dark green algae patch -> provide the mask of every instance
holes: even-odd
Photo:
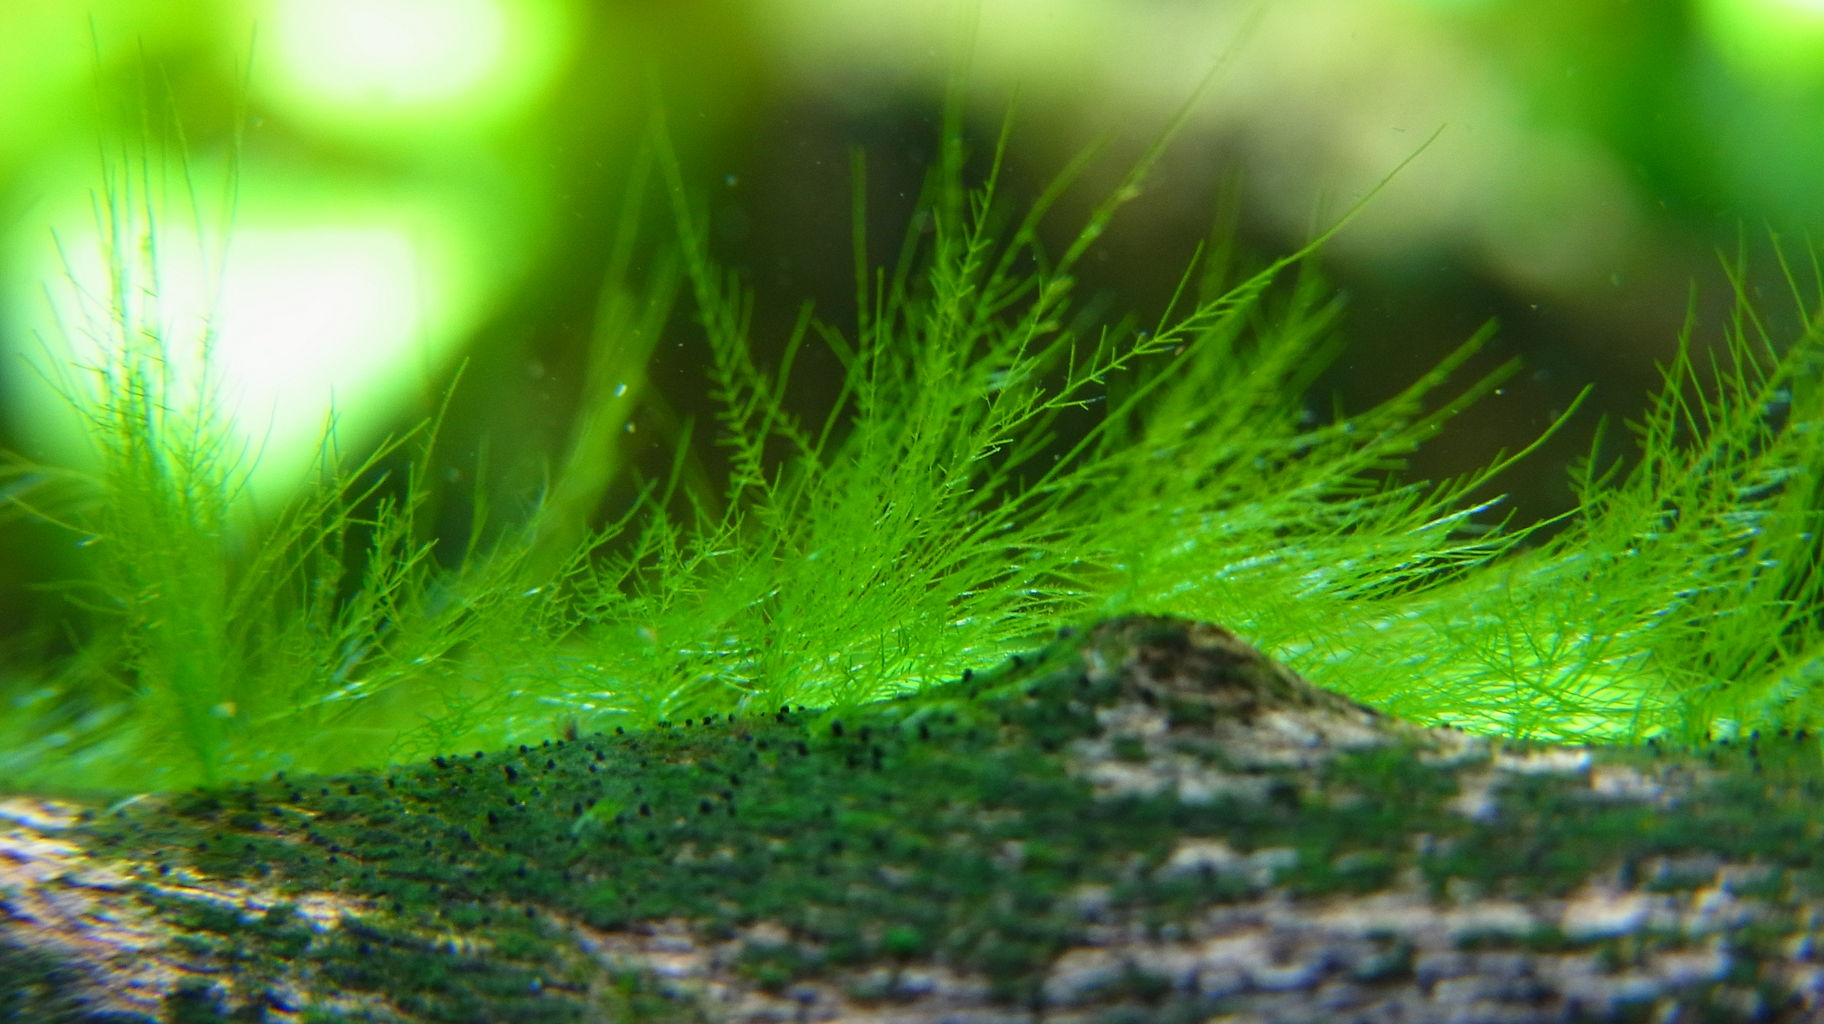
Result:
[[[1487,746],[1431,758],[1429,734],[1388,723],[1391,739],[1281,768],[1236,762],[1198,733],[1211,723],[1211,706],[1094,666],[1124,653],[1070,634],[1040,653],[912,698],[840,711],[684,720],[649,730],[457,755],[379,773],[275,780],[139,803],[70,830],[84,850],[133,864],[132,895],[175,933],[172,944],[194,969],[164,993],[159,1018],[176,1021],[567,1021],[712,1019],[690,982],[667,976],[611,938],[680,929],[722,952],[730,976],[818,1018],[819,983],[840,983],[850,1004],[906,1005],[920,998],[907,976],[932,965],[980,979],[985,1002],[1014,1014],[1040,1013],[1058,998],[1046,979],[1066,951],[1107,941],[1096,925],[1118,920],[1151,941],[1187,935],[1211,908],[1274,894],[1314,902],[1416,883],[1433,899],[1564,898],[1602,876],[1654,891],[1689,891],[1712,883],[1700,857],[1777,864],[1760,896],[1794,907],[1824,891],[1824,853],[1812,811],[1824,795],[1816,768],[1784,738],[1726,752],[1714,778],[1675,806],[1592,798],[1591,787],[1547,771],[1506,777],[1481,816],[1461,810],[1462,774],[1496,756]],[[0,1019],[144,1020],[85,1010],[63,968],[8,940],[0,927]],[[1201,1019],[1232,1004],[1232,994],[1199,993],[1138,963],[1099,982],[1095,1002],[1142,1019]],[[1082,743],[1103,740],[1115,778],[1171,752],[1250,783],[1187,800],[1182,786],[1118,792],[1082,769]],[[1638,955],[1639,935],[1590,940],[1547,928],[1462,938],[1466,948],[1560,949],[1610,943],[1617,966]],[[1412,945],[1388,935],[1379,952],[1342,972],[1358,988],[1417,984]],[[1322,691],[1283,690],[1280,677],[1256,678],[1257,694],[1224,712],[1246,716],[1282,706],[1348,704]],[[1220,841],[1239,858],[1278,851],[1247,871],[1208,862],[1168,871],[1174,851],[1199,838]],[[1601,755],[1647,775],[1686,771],[1686,760],[1647,749]],[[1774,925],[1734,935],[1736,949],[1784,957],[1794,929]],[[1128,705],[1171,726],[1145,739],[1111,726],[1110,709]],[[1182,623],[1150,622],[1117,641],[1171,647]],[[1686,993],[1697,1007],[1711,998],[1709,982]],[[1791,993],[1768,991],[1772,1006],[1792,1005]],[[1689,878],[1667,868],[1697,856]]]

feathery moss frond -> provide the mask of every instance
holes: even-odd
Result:
[[[39,788],[169,786],[542,739],[568,718],[596,727],[881,699],[995,660],[1058,625],[1135,609],[1221,621],[1318,680],[1410,717],[1553,738],[1703,738],[1720,729],[1818,726],[1818,615],[1819,297],[1783,262],[1806,332],[1785,348],[1745,298],[1712,357],[1686,331],[1661,393],[1634,428],[1641,454],[1629,467],[1583,464],[1576,509],[1550,541],[1492,517],[1494,477],[1524,452],[1494,456],[1485,470],[1432,485],[1402,480],[1405,459],[1513,370],[1509,364],[1451,389],[1488,338],[1480,332],[1398,394],[1362,412],[1313,415],[1308,392],[1337,351],[1336,307],[1305,261],[1324,240],[1243,274],[1223,238],[1195,254],[1156,321],[1109,323],[1077,295],[1075,268],[1141,183],[1154,152],[1049,255],[1038,231],[1085,165],[1073,164],[1024,208],[1004,194],[1005,125],[972,188],[954,117],[898,259],[887,269],[866,264],[864,161],[856,158],[856,323],[838,326],[804,309],[768,367],[756,356],[751,295],[712,259],[684,168],[661,142],[632,178],[630,210],[655,172],[671,197],[675,242],[643,288],[632,283],[631,253],[649,247],[631,214],[610,258],[584,415],[525,521],[491,522],[481,493],[460,552],[429,532],[430,456],[441,415],[363,459],[346,460],[328,429],[317,476],[287,508],[263,521],[235,512],[247,459],[227,446],[205,394],[190,402],[168,375],[170,330],[142,315],[133,242],[151,221],[107,211],[117,245],[108,352],[89,420],[101,466],[86,482],[16,459],[0,475],[0,500],[93,540],[71,614],[81,623],[80,653],[53,670],[0,678],[15,713],[0,718],[0,781]],[[719,488],[702,487],[687,431],[667,476],[646,485],[619,518],[590,532],[587,523],[624,469],[615,440],[640,395],[643,363],[687,288],[729,475]],[[819,419],[788,402],[795,365],[812,346],[826,347],[846,376]]]

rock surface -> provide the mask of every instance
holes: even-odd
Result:
[[[288,780],[142,800],[110,813],[34,799],[0,800],[0,1021],[782,1021],[952,1022],[1169,1021],[1299,1022],[1795,1021],[1824,1019],[1824,855],[1816,742],[1784,737],[1702,756],[1505,744],[1400,723],[1302,680],[1216,625],[1133,616],[1062,636],[1042,652],[921,695],[846,711],[687,721],[639,735],[601,735],[360,775]]]

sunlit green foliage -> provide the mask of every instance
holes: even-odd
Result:
[[[673,199],[670,245],[623,233],[604,290],[589,409],[553,465],[544,501],[522,521],[496,521],[478,493],[469,537],[435,539],[426,510],[443,489],[430,470],[438,420],[362,459],[346,460],[328,430],[319,475],[302,497],[265,521],[233,511],[249,455],[226,450],[207,402],[177,403],[163,373],[166,338],[116,298],[114,357],[94,370],[102,397],[89,414],[101,468],[82,478],[14,459],[0,496],[86,540],[90,570],[68,589],[77,654],[0,678],[0,784],[111,789],[185,785],[288,769],[328,769],[551,736],[572,720],[586,729],[872,699],[914,690],[1019,649],[1059,624],[1136,608],[1222,621],[1318,680],[1413,717],[1551,737],[1702,737],[1715,727],[1810,725],[1819,600],[1815,553],[1818,300],[1788,274],[1809,331],[1799,340],[1774,339],[1744,299],[1716,357],[1688,336],[1638,431],[1641,456],[1621,467],[1589,463],[1566,528],[1545,544],[1521,548],[1531,529],[1486,521],[1501,455],[1485,471],[1434,486],[1400,482],[1401,461],[1506,371],[1445,391],[1482,336],[1391,399],[1358,414],[1313,415],[1306,392],[1335,351],[1333,304],[1295,255],[1247,273],[1222,238],[1192,258],[1168,308],[1151,322],[1103,322],[1075,292],[1073,272],[1118,210],[1142,186],[1150,155],[1053,255],[1036,230],[1084,165],[1076,163],[1031,205],[1011,203],[1001,182],[1004,133],[974,185],[954,123],[896,263],[869,267],[857,187],[857,324],[828,324],[806,308],[773,367],[756,362],[748,293],[712,261],[685,171],[659,141],[627,200],[637,210],[655,173]],[[667,330],[702,347],[728,479],[707,487],[687,434],[672,468],[605,528],[587,524],[622,472],[613,441],[637,400],[643,356]],[[794,362],[810,346],[827,346],[847,374],[822,417],[804,420],[786,399]],[[151,210],[112,220],[123,254],[150,244]],[[630,255],[640,247],[676,254],[635,287]],[[694,297],[695,328],[667,316],[674,292]],[[118,296],[134,295],[136,264],[122,258]]]
[[[1738,271],[1734,311],[1716,343],[1705,343],[1689,323],[1663,373],[1664,384],[1633,429],[1637,451],[1624,465],[1586,460],[1574,481],[1580,505],[1565,531],[1548,544],[1437,590],[1388,603],[1379,614],[1360,616],[1338,638],[1352,665],[1380,663],[1400,670],[1360,692],[1404,713],[1559,739],[1668,737],[1690,743],[1775,728],[1818,730],[1821,615],[1824,611],[1818,466],[1823,465],[1824,276],[1815,260],[1802,268],[1780,258],[1799,337],[1778,338],[1750,300],[1750,287]]]

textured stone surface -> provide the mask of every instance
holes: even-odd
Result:
[[[1217,626],[1135,616],[1062,637],[1043,652],[919,696],[842,712],[683,722],[642,735],[590,737],[355,776],[271,781],[224,791],[149,798],[107,814],[29,798],[0,802],[0,1019],[488,1021],[1335,1021],[1812,1020],[1824,1015],[1824,966],[1815,945],[1823,910],[1816,745],[1784,737],[1702,757],[1493,744],[1455,732],[1412,728],[1305,682]]]

